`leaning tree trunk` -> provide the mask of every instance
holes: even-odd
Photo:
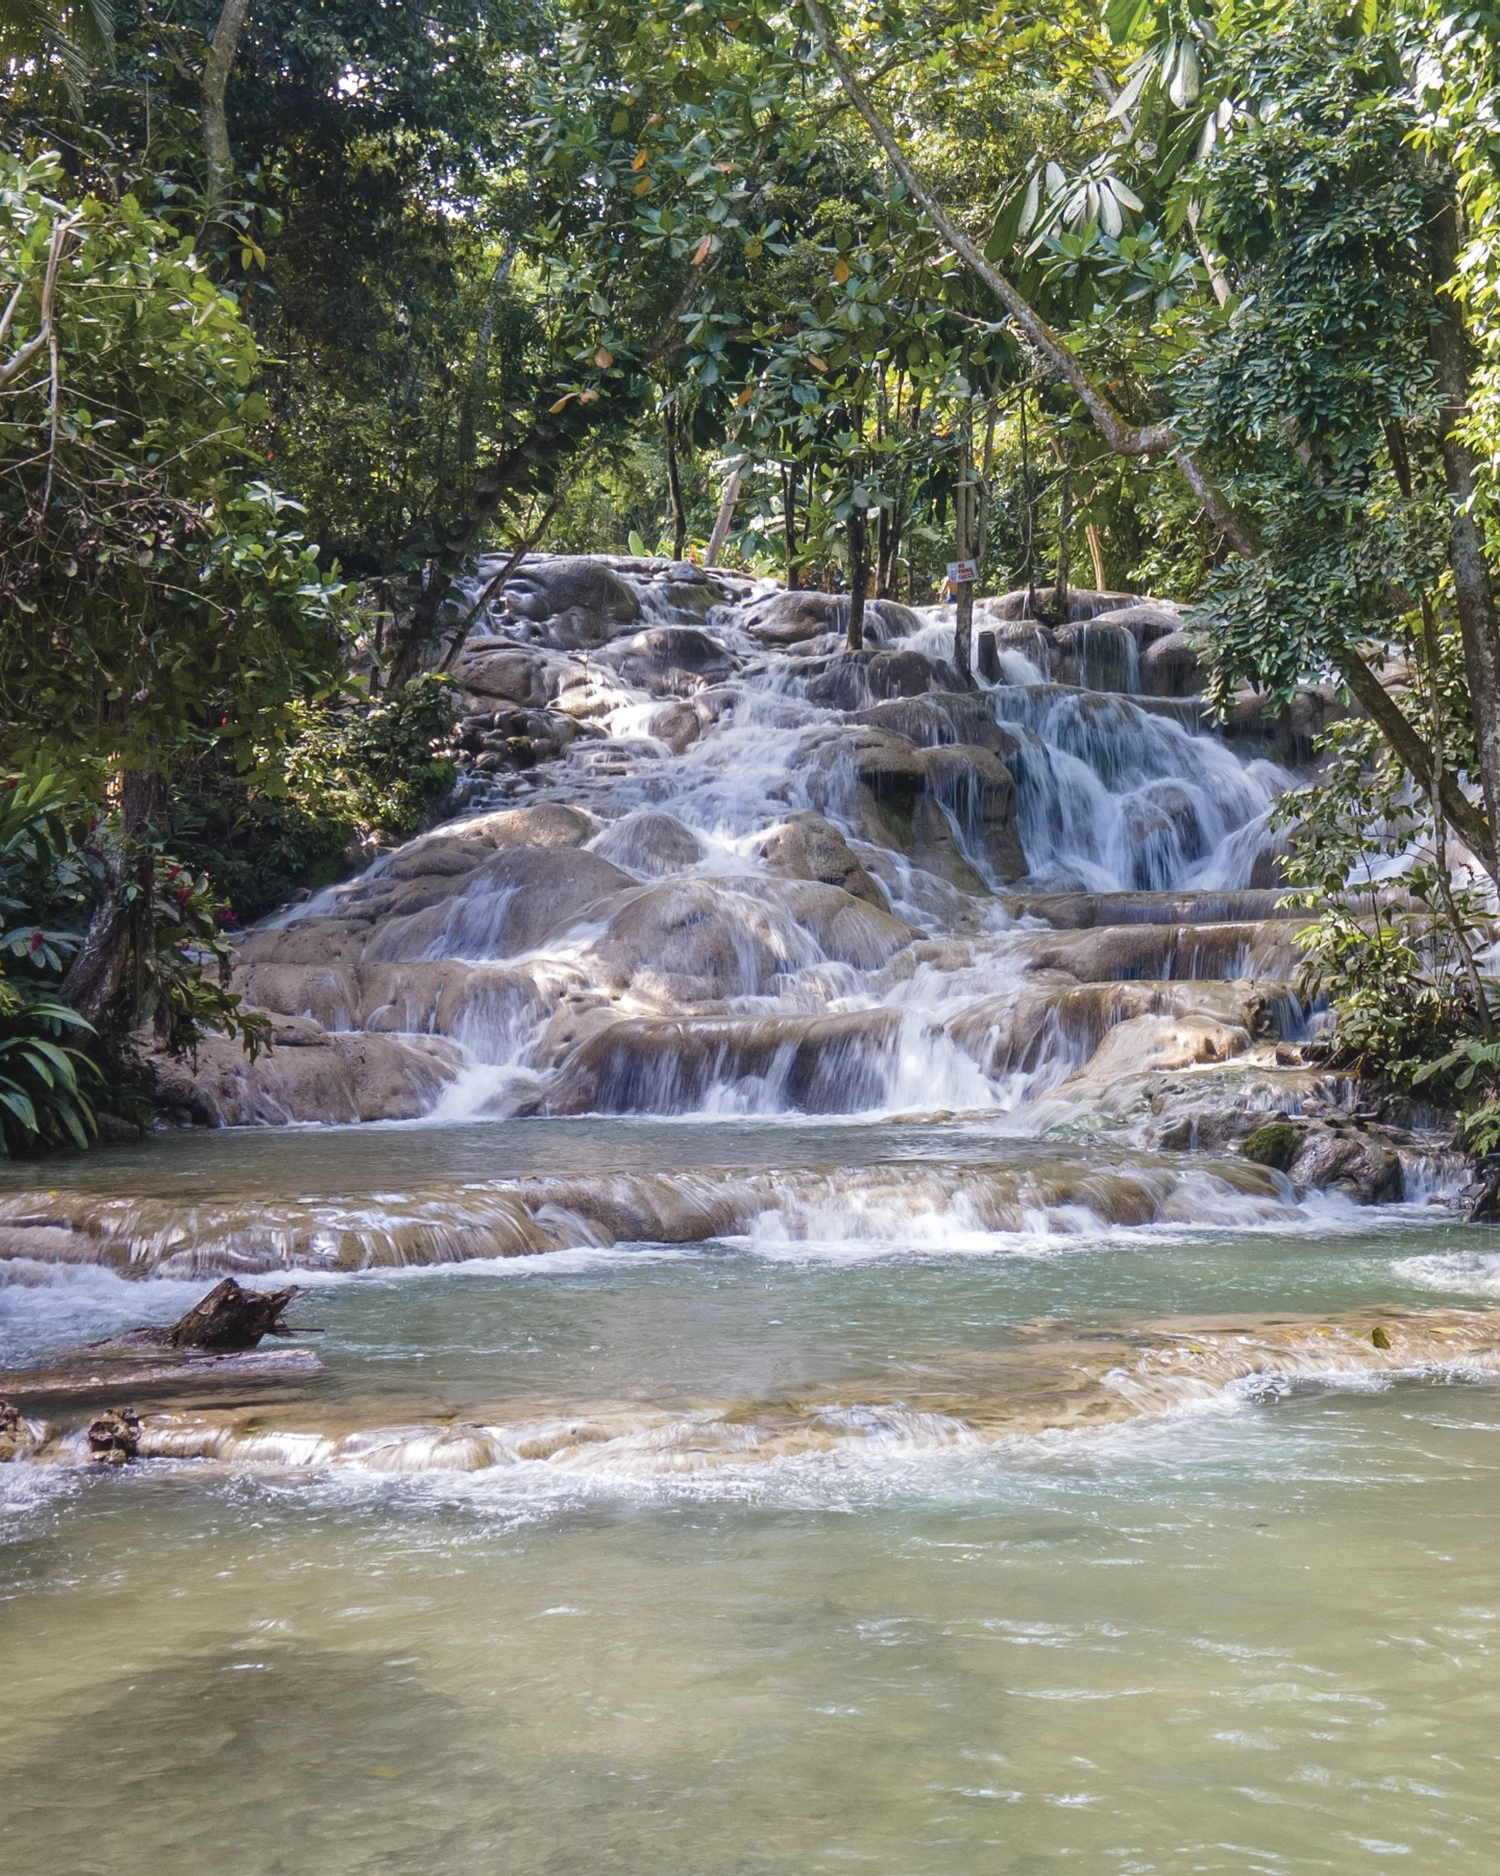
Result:
[[[1454,579],[1454,604],[1460,627],[1482,791],[1490,830],[1500,829],[1500,639],[1483,539],[1473,510],[1478,478],[1478,458],[1459,432],[1469,412],[1469,346],[1460,305],[1448,294],[1438,293],[1439,317],[1432,327],[1430,345],[1441,402],[1443,472],[1451,505],[1449,559]],[[1458,231],[1455,212],[1449,205],[1438,220],[1439,264],[1445,280],[1451,279],[1456,263]]]
[[[1207,473],[1191,445],[1168,423],[1135,425],[1120,411],[1070,348],[956,223],[907,158],[889,124],[875,111],[816,0],[801,0],[815,37],[847,96],[918,205],[964,267],[994,294],[1040,360],[1072,390],[1108,449],[1123,457],[1169,456],[1208,519],[1235,553],[1252,560],[1263,552],[1258,526]],[[1402,762],[1425,789],[1437,775],[1445,812],[1492,878],[1500,885],[1494,817],[1500,804],[1500,686],[1492,681],[1500,672],[1492,610],[1477,526],[1461,527],[1467,509],[1457,505],[1451,554],[1462,567],[1466,595],[1459,603],[1467,662],[1473,641],[1474,662],[1470,677],[1487,813],[1482,815],[1433,761],[1430,748],[1351,643],[1340,648],[1336,663],[1348,689],[1380,728]],[[1467,357],[1457,308],[1433,330],[1439,373],[1452,417],[1461,415],[1467,403]],[[1472,461],[1449,423],[1445,440],[1445,472],[1456,496],[1472,484]],[[1450,209],[1438,236],[1456,252],[1456,218]],[[1027,545],[1028,609],[1034,596],[1029,537]],[[1025,472],[1024,392],[1022,400],[1023,477]]]

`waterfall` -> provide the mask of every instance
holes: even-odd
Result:
[[[1130,609],[1073,627],[1065,657],[1043,626],[1020,619],[986,659],[991,678],[963,689],[951,664],[952,611],[872,602],[867,650],[847,653],[837,601],[655,562],[540,558],[530,572],[519,614],[500,607],[471,638],[457,668],[482,726],[487,698],[524,696],[562,754],[520,770],[479,757],[455,819],[250,937],[240,966],[250,1000],[346,1034],[422,1037],[424,1089],[404,1110],[442,1113],[730,1115],[965,1113],[1028,1128],[1036,1102],[1095,1110],[1122,1078],[1216,1065],[1239,1076],[1286,1073],[1309,1027],[1296,987],[1298,955],[1277,915],[1273,807],[1292,776],[1254,748],[1233,748],[1202,722],[1201,700],[1144,696]],[[283,1070],[273,1117],[296,1115],[296,1096]],[[1112,688],[1061,684],[1044,663]],[[245,1092],[236,1118],[272,1118]]]

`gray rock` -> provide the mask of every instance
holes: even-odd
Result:
[[[587,556],[530,556],[505,584],[502,596],[510,616],[537,641],[557,649],[593,648],[605,644],[640,618],[641,608],[636,590],[607,564]]]
[[[837,887],[882,911],[889,909],[886,894],[852,852],[843,836],[831,823],[816,813],[802,812],[791,816],[786,824],[771,831],[759,847],[759,854],[773,873],[782,877],[820,882]]]
[[[1178,630],[1154,638],[1142,653],[1140,663],[1140,679],[1142,691],[1149,695],[1161,697],[1186,697],[1198,695],[1205,689],[1205,678],[1195,650],[1186,633]]]
[[[822,707],[855,711],[866,708],[875,700],[918,696],[928,690],[943,687],[943,678],[953,676],[916,651],[847,652],[831,660],[825,670],[807,684],[807,700]]]
[[[1090,620],[1058,626],[1055,636],[1058,652],[1056,675],[1060,683],[1093,690],[1124,692],[1129,690],[1137,653],[1134,635],[1127,626]]]
[[[1051,622],[1050,613],[1053,594],[1050,586],[1039,586],[1030,594],[1023,588],[983,600],[981,604],[986,615],[999,621],[1040,620],[1050,623],[1089,619],[1103,613],[1136,603],[1136,595],[1115,592],[1100,592],[1090,589],[1068,588],[1064,621]]]
[[[479,647],[460,656],[455,668],[455,678],[465,691],[480,699],[496,698],[523,707],[540,708],[550,701],[557,693],[556,674],[549,671],[548,661],[534,652],[515,648],[493,649]]]
[[[750,636],[769,649],[787,649],[832,633],[844,634],[848,628],[848,597],[798,590],[777,592],[755,600],[743,611],[741,623]],[[875,645],[902,638],[920,629],[921,621],[907,608],[889,600],[866,600],[864,630],[867,641]]]
[[[1151,600],[1143,600],[1127,605],[1110,608],[1095,615],[1095,624],[1121,625],[1131,632],[1142,651],[1157,640],[1182,631],[1183,610],[1174,603]]]
[[[645,877],[660,877],[688,870],[702,861],[707,852],[698,836],[669,813],[648,810],[631,815],[618,822],[596,839],[591,850],[615,865]]]
[[[599,659],[617,672],[624,684],[661,696],[690,694],[712,684],[720,683],[738,669],[738,661],[707,633],[695,627],[669,626],[650,629],[611,646]]]

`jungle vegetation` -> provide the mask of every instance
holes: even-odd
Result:
[[[1363,1072],[1457,1105],[1477,1148],[1500,1142],[1499,992],[1487,974],[1500,819],[1500,656],[1490,546],[1500,461],[1499,13],[1409,0],[1111,0],[1043,9],[957,0],[534,0],[0,0],[0,1123],[6,1148],[88,1139],[95,1110],[147,1114],[146,1046],[188,1050],[206,1027],[263,1039],[228,985],[232,929],[419,827],[450,786],[451,701],[430,664],[476,552],[537,547],[701,555],[718,525],[725,560],[850,595],[852,644],[866,595],[928,600],[950,558],[977,558],[986,588],[1030,587],[1040,614],[1070,582],[1197,601],[1195,631],[1221,705],[1246,686],[1276,705],[1310,682],[1337,687],[1349,710],[1328,732],[1316,786],[1287,798],[1289,887],[1317,912],[1311,967],[1339,1006],[1334,1054]],[[968,619],[960,604],[954,657],[966,671]]]

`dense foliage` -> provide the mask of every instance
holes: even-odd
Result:
[[[224,917],[254,918],[417,829],[451,784],[452,702],[430,663],[468,557],[489,544],[701,554],[717,521],[727,557],[798,583],[926,600],[956,552],[979,560],[982,584],[1052,593],[1083,580],[1199,600],[1197,633],[1221,703],[1334,686],[1360,713],[1332,728],[1317,786],[1287,799],[1291,886],[1319,911],[1312,965],[1341,1012],[1334,1052],[1363,1071],[1471,1105],[1495,1092],[1488,952],[1500,802],[1500,656],[1486,540],[1500,458],[1495,16],[1365,0],[1132,0],[1027,10],[652,0],[432,0],[396,8],[366,0],[123,0],[119,6],[10,9],[0,46],[0,525],[0,758],[36,809],[6,865],[6,1024],[63,993],[120,1083],[131,1034],[176,1047],[240,1021],[225,986]],[[77,1136],[30,1092],[6,1138]],[[71,1108],[86,1113],[88,1088],[42,1052]],[[88,1033],[42,1035],[68,1062]]]

